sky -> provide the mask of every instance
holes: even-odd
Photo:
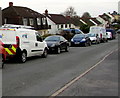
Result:
[[[30,8],[42,14],[47,8],[48,12],[48,13],[55,14],[59,14],[64,12],[68,7],[72,6],[76,12],[78,14],[76,15],[82,16],[84,12],[89,12],[91,16],[96,17],[101,14],[116,11],[118,12],[118,3],[120,0],[0,0],[0,7],[2,7],[2,9],[3,9],[7,7],[8,7],[9,3],[9,2],[13,2],[13,5],[16,6],[21,6]]]

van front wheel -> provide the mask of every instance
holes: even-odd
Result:
[[[43,58],[46,58],[48,53],[48,51],[49,50],[45,49],[42,55]]]

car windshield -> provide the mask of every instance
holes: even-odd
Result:
[[[77,34],[72,38],[84,38],[86,36],[82,34]]]
[[[95,34],[91,34],[93,33],[87,35],[90,37],[95,37]]]
[[[60,37],[58,36],[50,36],[46,38],[45,41],[59,41],[60,39]]]

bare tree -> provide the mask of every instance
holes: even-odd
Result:
[[[84,12],[82,16],[84,18],[91,18],[91,16],[89,12]]]
[[[71,6],[67,8],[65,12],[62,13],[63,15],[72,17],[75,16],[76,16],[76,11],[75,13],[74,7]]]

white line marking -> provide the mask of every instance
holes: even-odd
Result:
[[[49,98],[53,98],[61,93],[66,89],[71,86],[71,85],[77,81],[82,77],[85,75],[97,66],[101,63],[110,55],[114,52],[118,50],[117,48],[116,50],[114,50],[109,53],[105,56],[104,56],[102,60],[101,60],[89,69],[83,73],[81,74],[80,75],[69,82],[63,87],[58,90],[49,97]]]

